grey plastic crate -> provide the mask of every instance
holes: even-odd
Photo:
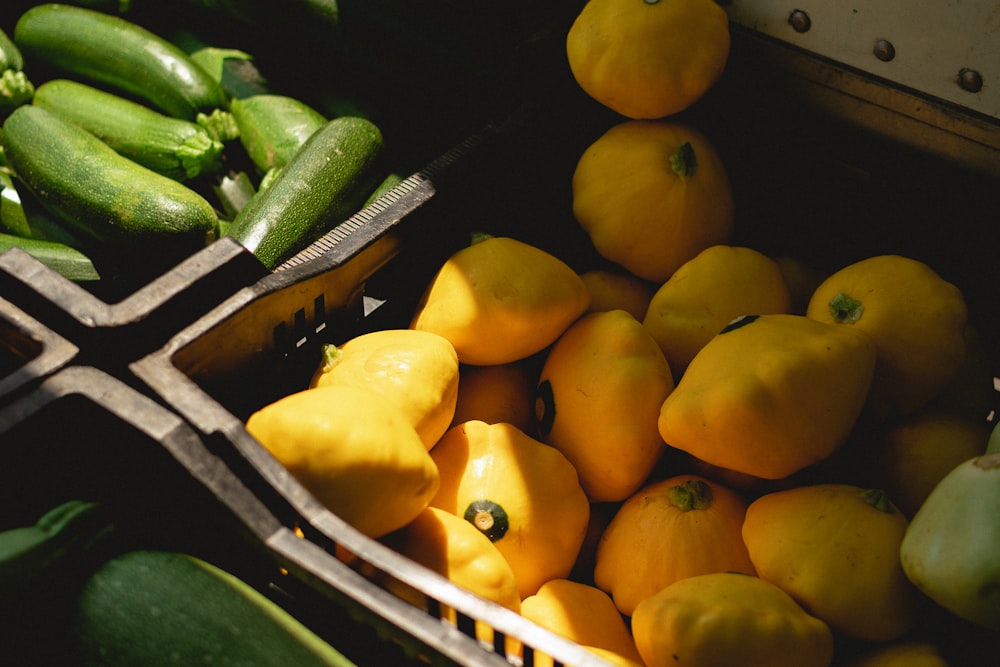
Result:
[[[167,336],[193,321],[241,286],[250,284],[267,274],[266,268],[230,238],[224,238],[194,254],[117,302],[107,302],[80,285],[69,280],[20,249],[14,248],[0,255],[0,292],[34,318],[74,343],[81,349],[87,363],[102,368],[120,365],[158,347]]]
[[[0,405],[19,391],[29,387],[73,361],[79,349],[66,339],[44,325],[4,298],[0,298]]]

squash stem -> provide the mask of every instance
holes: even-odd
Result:
[[[864,310],[862,302],[843,293],[839,293],[831,299],[828,304],[831,315],[837,323],[845,324],[852,324],[858,321],[862,317]]]
[[[874,508],[884,513],[891,514],[894,510],[887,493],[880,489],[867,489],[862,494],[862,498],[870,505]]]
[[[668,497],[671,503],[680,510],[685,512],[698,509],[707,509],[711,504],[713,497],[712,489],[704,480],[694,479],[672,487],[668,491]]]
[[[672,170],[682,179],[690,178],[696,170],[697,166],[697,159],[693,148],[690,143],[686,141],[680,145],[670,157],[670,162]]]

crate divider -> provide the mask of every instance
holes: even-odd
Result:
[[[16,393],[57,371],[73,361],[79,350],[74,344],[47,327],[4,298],[0,297],[0,341],[4,342],[0,353],[0,404],[10,401]]]

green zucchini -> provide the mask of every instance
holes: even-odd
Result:
[[[34,86],[23,71],[23,56],[15,44],[4,31],[0,28],[0,117],[4,116],[18,106],[30,101],[34,92]]]
[[[393,172],[386,175],[382,181],[369,196],[362,206],[367,206],[392,189],[397,185],[402,182],[403,178],[400,174]]]
[[[4,30],[0,28],[0,71],[10,69],[18,71],[23,71],[23,57],[20,51]]]
[[[95,135],[119,153],[158,173],[181,181],[195,178],[203,173],[215,173],[220,167],[223,144],[212,137],[205,128],[191,121],[168,116],[124,97],[70,79],[55,79],[43,83],[36,90],[32,104],[45,108]]]
[[[64,243],[39,239],[26,238],[0,232],[0,254],[14,247],[20,248],[51,269],[59,273],[68,279],[77,282],[83,282],[100,280],[101,276],[95,267],[91,258],[81,251]]]
[[[271,269],[356,212],[377,184],[379,177],[378,168],[383,146],[383,135],[376,125],[365,119],[350,117],[339,117],[331,120],[311,135],[289,162],[278,170],[273,182],[260,192],[239,212],[228,233],[246,247],[266,266]]]
[[[16,182],[14,178],[8,173],[0,171],[0,230],[13,235],[25,238],[56,242],[76,248],[82,248],[84,243],[63,224],[56,221],[47,213],[22,184]]]
[[[75,665],[141,665],[148,667],[175,665],[231,665],[325,667],[353,665],[345,656],[282,608],[244,581],[210,563],[187,554],[153,550],[130,550],[105,562],[88,578],[74,605],[69,630],[70,657]]]
[[[239,128],[240,140],[252,162],[263,172],[285,165],[311,135],[323,126],[328,120],[324,115],[299,99],[285,95],[273,94],[260,94],[241,99],[232,100],[230,110]]]
[[[57,3],[47,3],[30,8],[19,17],[14,30],[14,41],[29,62],[43,63],[72,78],[114,88],[137,96],[168,115],[194,121],[199,113],[208,114],[228,106],[228,98],[218,81],[188,57],[182,49],[152,32],[124,18],[90,9]]]
[[[217,214],[211,204],[199,194],[185,185],[150,170],[121,155],[89,132],[38,106],[24,105],[14,111],[3,124],[4,150],[10,166],[19,179],[54,218],[89,237],[113,247],[124,246],[137,250],[154,249],[161,251],[202,247],[217,236],[218,227]]]
[[[286,610],[239,577],[203,559],[180,552],[134,548],[138,536],[130,530],[131,522],[111,513],[107,504],[70,500],[50,510],[34,524],[0,530],[0,608],[6,622],[0,628],[7,664],[98,666],[234,665],[317,667],[347,667],[353,663]]]

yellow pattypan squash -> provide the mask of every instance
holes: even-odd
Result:
[[[868,403],[875,415],[893,417],[913,412],[943,392],[957,375],[964,358],[967,308],[963,295],[957,287],[943,279],[924,262],[898,255],[880,255],[861,260],[835,271],[815,291],[808,306],[807,315],[816,320],[866,331],[877,345],[877,366]]]
[[[594,581],[599,588],[609,593],[622,614],[631,615],[640,602],[675,581],[695,575],[721,571],[754,573],[754,568],[742,539],[741,531],[747,503],[738,493],[720,484],[694,475],[681,475],[649,483],[623,503],[603,533],[597,547]]]
[[[509,564],[492,542],[469,522],[449,512],[433,507],[428,507],[406,526],[383,537],[382,542],[399,553],[443,576],[458,587],[517,612],[522,609],[514,573]],[[393,593],[420,608],[426,608],[427,598],[423,593],[387,573],[380,573],[375,579]],[[484,623],[477,623],[477,638],[492,644],[493,638],[492,628]],[[457,615],[453,609],[444,609],[444,618],[457,624]]]
[[[765,479],[780,479],[827,458],[845,442],[862,410],[875,368],[875,345],[866,333],[788,313],[741,317],[715,336],[695,355],[673,392],[664,400],[659,419],[659,431],[667,443],[713,465]]]
[[[513,362],[486,366],[464,365],[460,366],[458,393],[455,410],[451,426],[471,420],[479,420],[488,423],[509,423],[528,433],[535,433],[534,398],[538,369],[530,360],[521,360]]]
[[[322,349],[323,359],[311,382],[312,386],[339,384],[359,386],[372,390],[401,407],[410,418],[427,449],[431,448],[450,426],[456,405],[459,382],[459,364],[455,349],[446,338],[433,333],[408,329],[389,329],[360,334],[340,346],[326,345]]]
[[[730,39],[727,14],[712,0],[588,0],[569,29],[566,41],[567,56],[572,73],[583,90],[600,103],[627,117],[655,119],[682,111],[702,97],[721,76],[729,55]]]
[[[690,577],[671,584],[639,604],[632,617],[632,628],[636,644],[646,667],[674,667],[678,665],[701,667],[767,666],[772,667],[826,667],[833,662],[834,639],[831,630],[823,621],[809,614],[781,589],[755,576],[729,572],[718,572]]]
[[[561,260],[544,250],[513,238],[487,236],[454,253],[432,278],[411,321],[410,328],[438,333],[454,345],[461,363],[479,365],[502,364],[525,358],[548,347],[589,305],[589,294],[580,276]]]
[[[352,386],[333,385],[308,389],[286,396],[254,412],[247,421],[246,430],[322,503],[347,522],[370,537],[379,537],[405,525],[425,509],[438,489],[439,477],[437,468],[416,431],[401,409],[370,390]]]
[[[600,312],[610,310],[624,310],[640,321],[644,317],[655,290],[654,285],[625,271],[612,269],[595,269],[580,274],[590,294],[590,304],[587,312]]]
[[[896,505],[908,518],[912,518],[931,491],[946,475],[960,463],[985,453],[991,429],[985,420],[976,421],[946,409],[931,406],[900,419],[885,427],[869,446],[871,455],[869,484],[885,490]]]
[[[440,488],[429,504],[467,519],[490,538],[512,567],[522,599],[536,592],[546,580],[566,577],[571,570],[583,543],[589,521],[589,502],[579,482],[575,469],[561,452],[529,436],[510,424],[490,424],[475,420],[452,427],[430,453],[440,472]]]
[[[791,312],[791,295],[781,270],[775,261],[754,249],[740,246],[714,245],[704,250],[676,270],[654,295],[642,322],[662,349],[676,377],[680,377],[696,353],[731,321],[741,315]]]
[[[648,477],[666,447],[656,428],[660,407],[674,386],[670,369],[659,347],[639,321],[622,309],[588,314],[569,327],[550,349],[539,378],[536,412],[541,439],[561,451],[576,468],[581,484],[591,501],[621,501],[633,493]]]
[[[554,633],[590,648],[602,649],[627,660],[639,663],[641,659],[626,623],[611,599],[605,592],[593,586],[568,579],[554,579],[543,584],[537,593],[524,599],[521,605],[521,614],[538,625]],[[552,662],[535,653],[535,666],[541,667]]]
[[[655,283],[662,283],[681,265],[711,245],[728,243],[733,233],[734,221],[733,193],[727,172],[721,158],[707,137],[692,126],[666,121],[626,121],[612,127],[583,151],[572,176],[572,212],[601,256],[620,265],[636,276]]]
[[[828,273],[813,266],[798,258],[787,255],[778,255],[771,258],[778,264],[788,286],[791,299],[791,313],[799,315],[805,315],[810,300],[817,287],[828,277]]]
[[[747,509],[742,534],[758,575],[784,590],[812,614],[825,621],[838,636],[867,641],[889,641],[900,637],[914,626],[916,619],[917,591],[904,575],[899,555],[901,542],[908,525],[907,519],[881,491],[844,484],[827,483],[804,486],[769,493],[754,500]]]

